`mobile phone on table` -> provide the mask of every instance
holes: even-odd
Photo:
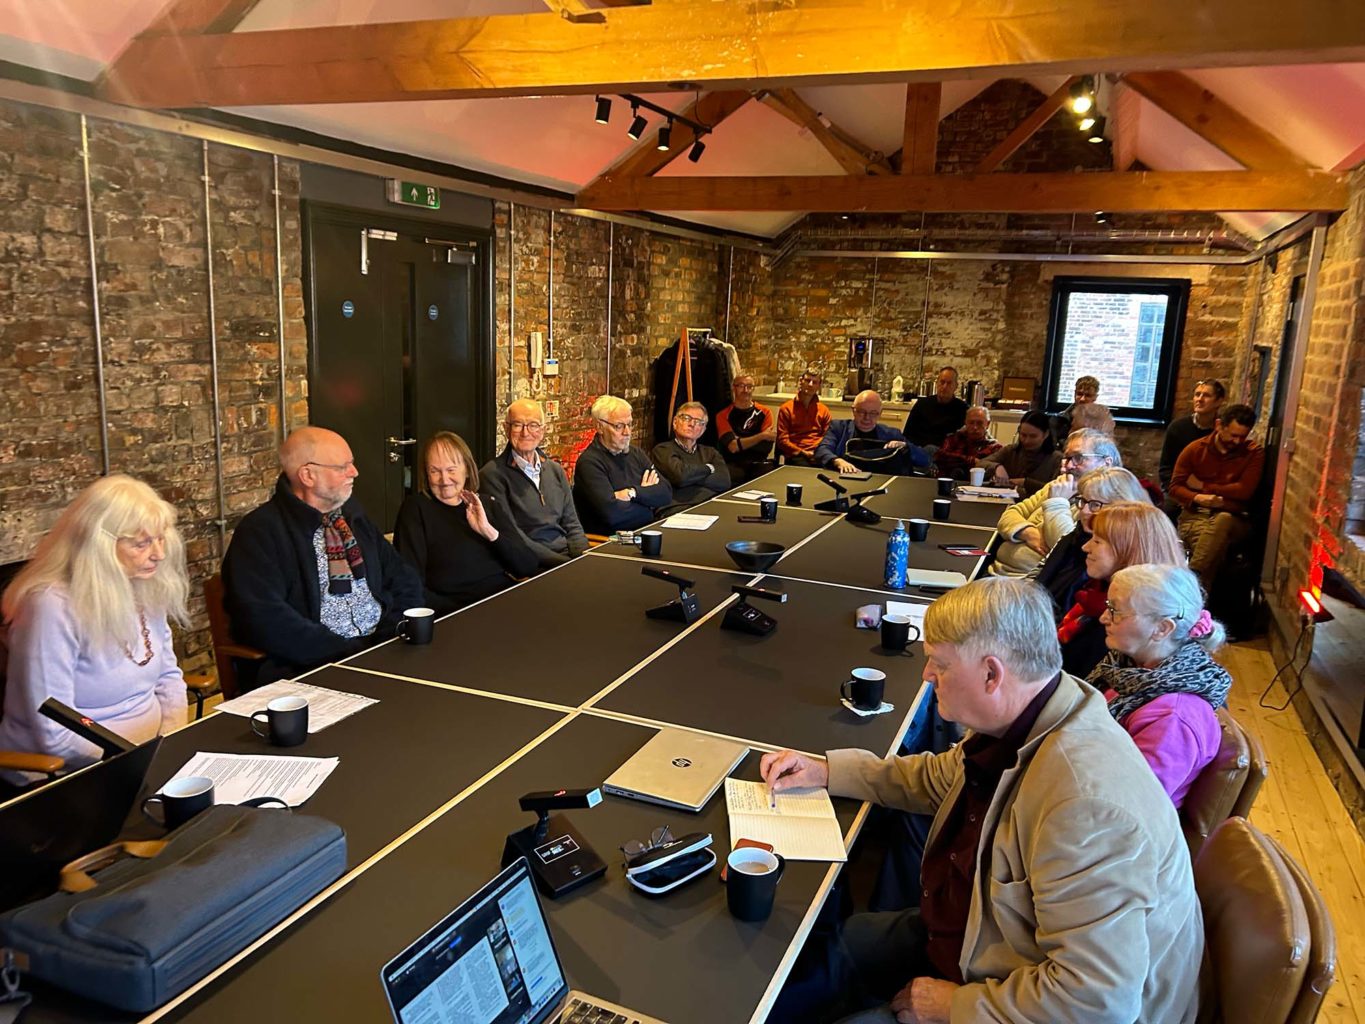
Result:
[[[746,838],[741,838],[735,844],[734,849],[749,848],[757,848],[771,853],[775,851],[772,845],[759,841]],[[723,866],[719,876],[720,883],[725,883],[728,869],[728,854],[727,861]]]

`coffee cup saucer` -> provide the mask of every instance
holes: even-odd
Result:
[[[873,709],[865,709],[857,707],[849,698],[841,698],[840,702],[844,707],[860,717],[871,717],[891,712],[895,710],[894,705],[884,701],[879,708]]]

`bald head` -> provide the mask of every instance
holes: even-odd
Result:
[[[855,396],[852,409],[852,416],[856,429],[865,432],[870,431],[875,428],[882,411],[882,400],[878,392],[871,390],[866,390]]]
[[[510,404],[506,412],[505,423],[508,440],[514,451],[524,459],[534,460],[534,454],[544,437],[544,416],[541,404],[531,399],[520,399]]]
[[[293,431],[279,449],[280,465],[295,496],[320,511],[327,512],[339,508],[351,495],[354,479],[358,475],[349,446],[341,435],[325,428],[306,426]]]

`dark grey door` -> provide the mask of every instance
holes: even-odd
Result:
[[[310,364],[310,421],[338,431],[349,441],[360,473],[355,492],[372,519],[390,530],[402,500],[415,486],[417,447],[437,430],[451,430],[465,438],[480,461],[489,456],[492,442],[492,373],[488,246],[479,236],[459,237],[444,228],[436,241],[426,226],[312,205],[308,212]]]

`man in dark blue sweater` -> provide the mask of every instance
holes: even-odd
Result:
[[[583,528],[590,533],[609,534],[619,530],[635,529],[654,521],[673,500],[672,488],[667,480],[661,478],[645,452],[630,443],[634,425],[632,405],[617,396],[603,395],[594,402],[590,412],[598,434],[578,458],[574,476],[574,499]]]

